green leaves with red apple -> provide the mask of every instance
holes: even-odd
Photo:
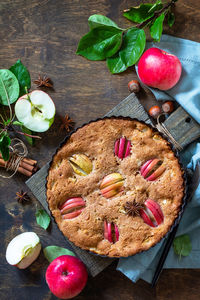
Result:
[[[60,247],[56,246],[47,246],[47,247],[43,249],[44,255],[46,258],[50,263],[55,259],[60,256],[65,255],[75,256],[75,254],[71,251],[65,248]]]
[[[77,54],[81,55],[90,60],[106,60],[110,72],[114,74],[123,72],[129,67],[135,64],[139,59],[145,49],[146,39],[145,33],[142,27],[148,27],[153,40],[158,42],[160,41],[163,29],[163,23],[166,15],[168,15],[168,24],[171,28],[174,22],[174,16],[171,10],[172,5],[177,1],[173,0],[168,3],[164,3],[160,0],[158,0],[154,3],[143,3],[139,6],[124,10],[123,16],[136,24],[132,27],[125,29],[120,28],[117,24],[107,17],[96,14],[89,17],[88,22],[90,30],[86,35],[82,37],[78,45]]]
[[[180,236],[179,236],[174,239],[173,246],[174,251],[181,259],[181,256],[188,256],[190,253],[192,249],[192,246],[191,241],[189,235],[185,234]]]

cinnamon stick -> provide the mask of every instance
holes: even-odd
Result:
[[[23,168],[24,169],[29,170],[27,171],[33,172],[33,171],[35,167],[35,166],[30,165],[26,163],[22,160],[22,162],[21,160],[19,166]],[[0,157],[0,164],[4,166],[6,165],[6,162],[2,159]]]
[[[26,169],[20,166],[19,166],[17,170],[19,172],[24,175],[29,177],[32,176],[33,172]],[[2,159],[0,159],[0,166],[5,168],[6,164],[6,162]]]
[[[35,167],[34,165],[26,164],[28,163],[24,162],[24,160],[21,160],[19,166],[31,172],[33,172],[33,171]]]
[[[23,158],[23,161],[28,164],[31,165],[35,166],[37,163],[37,161],[35,160],[33,160],[29,158]]]
[[[20,162],[19,166],[17,170],[19,172],[24,175],[29,177],[33,175],[37,170],[37,166],[36,165],[37,161],[27,158],[23,158]],[[7,162],[3,160],[2,156],[1,155],[0,153],[0,167],[4,167],[5,169]]]
[[[32,165],[30,166],[34,166],[38,163],[37,162],[36,160],[29,159],[31,158],[24,157],[22,161],[27,164]],[[0,158],[2,158],[1,152],[0,154]]]

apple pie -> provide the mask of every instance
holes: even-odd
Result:
[[[142,122],[128,118],[112,117],[91,122],[72,133],[57,151],[51,162],[47,178],[47,199],[50,211],[63,234],[77,246],[95,253],[112,257],[127,257],[148,249],[160,241],[171,228],[181,209],[185,191],[184,174],[177,158],[168,141],[150,126]]]

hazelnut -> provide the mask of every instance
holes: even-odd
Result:
[[[164,113],[171,113],[174,109],[174,105],[172,101],[167,101],[163,104],[162,105],[162,109]]]
[[[161,114],[161,108],[157,105],[153,106],[149,109],[149,115],[155,119]]]
[[[131,80],[128,84],[128,88],[131,93],[133,92],[136,93],[140,91],[140,84],[138,80]]]

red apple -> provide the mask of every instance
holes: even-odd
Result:
[[[46,271],[46,281],[52,293],[57,297],[61,299],[70,299],[78,295],[82,290],[85,286],[87,281],[88,276],[86,268],[84,264],[77,258],[73,256],[65,255],[61,255],[63,256],[58,257],[51,262]]]
[[[141,57],[138,64],[138,74],[141,81],[145,84],[152,87],[157,88],[161,90],[167,90],[172,88],[179,81],[181,74],[182,68],[180,60],[174,55],[160,49],[154,47],[145,51]]]

